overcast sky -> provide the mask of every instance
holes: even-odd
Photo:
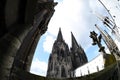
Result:
[[[96,46],[91,46],[92,40],[89,36],[90,35],[90,31],[96,30],[97,29],[93,26],[96,24],[102,25],[102,22],[96,17],[94,13],[96,12],[101,14],[105,16],[107,15],[107,13],[103,7],[98,1],[99,0],[55,0],[55,2],[59,2],[57,6],[55,8],[55,12],[48,26],[48,29],[46,33],[42,36],[40,40],[37,48],[35,54],[32,65],[31,72],[34,73],[44,76],[46,75],[47,68],[48,64],[47,65],[48,61],[49,55],[50,54],[52,49],[53,43],[55,40],[57,36],[59,28],[61,28],[64,40],[68,44],[70,48],[71,46],[71,33],[72,31],[78,43],[79,44],[83,47],[85,51],[89,61],[91,60],[99,54],[98,51],[98,47]]]

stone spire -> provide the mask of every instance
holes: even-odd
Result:
[[[72,44],[72,48],[74,48],[74,49],[79,47],[79,46],[72,32],[71,32]]]
[[[75,38],[71,32],[72,36],[72,46],[71,51],[70,51],[68,46],[63,39],[61,31],[61,30],[60,28],[58,34],[57,39],[54,43],[51,54],[50,55],[49,60],[47,73],[47,77],[56,78],[68,78],[76,76],[74,74],[74,70],[80,66],[86,63],[87,62],[87,58],[82,47],[78,45],[78,44]]]
[[[57,37],[57,41],[63,41],[63,36],[62,35],[61,28],[59,28],[58,36]]]
[[[77,41],[74,36],[72,32],[71,33],[72,43],[72,47],[74,50],[79,48],[80,49],[84,51],[82,47],[80,47],[82,46],[78,44]]]
[[[72,32],[71,31],[72,44],[71,51],[71,53],[72,57],[71,55],[72,59],[73,69],[74,70],[87,62],[88,62],[86,55],[82,47],[78,45],[78,44]]]
[[[51,54],[50,55],[48,64],[47,77],[56,78],[69,78],[74,76],[74,71],[72,71],[72,66],[73,68],[72,64],[71,57],[69,50],[69,47],[68,46],[63,39],[61,31],[61,30],[60,28],[58,34],[57,39],[54,43]]]

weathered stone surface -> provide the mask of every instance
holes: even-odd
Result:
[[[23,70],[19,69],[14,70],[14,72],[11,80],[119,80],[118,77],[117,72],[118,74],[117,70],[116,66],[117,66],[115,62],[114,64],[113,64],[109,66],[105,69],[99,72],[98,72],[88,75],[80,77],[68,78],[59,79],[57,78],[49,78],[36,75],[30,73]],[[2,80],[4,80],[3,78]]]
[[[57,39],[54,43],[53,45],[52,52],[50,55],[49,60],[47,75],[47,77],[56,78],[67,78],[74,77],[74,70],[78,67],[82,65],[87,62],[87,58],[85,54],[83,49],[80,47],[79,46],[76,41],[74,37],[73,36],[72,34],[72,50],[70,51],[68,46],[63,39],[61,31],[61,29],[60,29],[58,34]]]
[[[0,11],[1,9],[0,16],[0,80],[58,80],[60,79],[52,78],[48,78],[35,75],[28,72],[25,70],[29,70],[30,64],[32,60],[32,58],[34,54],[34,50],[37,43],[38,39],[36,40],[37,37],[35,37],[43,34],[46,32],[48,23],[52,16],[54,12],[54,7],[56,4],[52,1],[54,0],[38,0],[38,3],[37,0],[0,0]],[[116,65],[114,64],[102,71],[88,76],[77,78],[66,78],[62,80],[118,80],[118,76],[117,75],[118,73],[116,69]],[[64,53],[58,58],[55,54],[55,56],[52,55],[52,57],[55,57],[57,58],[54,60],[61,59],[62,56],[62,60],[59,61],[60,65],[62,62],[65,67],[64,68],[64,69],[68,68],[67,70],[69,69],[71,62],[70,56],[67,55],[69,54],[64,54]],[[63,50],[63,51],[60,52],[64,52],[64,51],[64,46],[66,50],[65,51],[66,53],[67,47],[68,47],[66,43],[64,43],[60,46]],[[13,61],[15,60],[17,62],[13,68]],[[33,46],[34,44],[34,47],[24,48],[27,46]],[[24,47],[20,48],[22,44],[25,44]],[[28,34],[31,37],[27,38],[26,40],[26,35],[28,37]],[[83,52],[82,50],[78,51],[76,48],[77,52]],[[69,65],[66,65],[66,62],[69,62]],[[64,59],[63,58],[63,57],[67,57],[67,59]],[[18,58],[18,61],[14,59],[17,58]],[[20,58],[16,57],[16,55],[20,57]],[[86,58],[82,58],[85,59],[82,61],[86,60]],[[33,35],[37,33],[38,35]],[[82,55],[82,57],[84,56],[86,55]],[[23,67],[25,68],[27,69],[23,69]],[[63,76],[65,77],[64,73]],[[27,40],[28,42],[28,43],[26,42]],[[20,52],[17,51],[21,50],[20,51]],[[26,41],[24,42],[25,39]],[[62,71],[65,72],[64,70]],[[36,15],[37,13],[37,17]],[[31,34],[30,32],[31,30]]]
[[[72,43],[71,52],[70,50],[71,54],[72,61],[73,69],[74,70],[84,64],[88,62],[88,60],[83,48],[82,48],[80,44],[79,46],[73,34],[72,33],[71,31]]]
[[[45,2],[40,3],[39,4],[37,0],[1,0],[0,3],[0,9],[2,13],[0,13],[0,51],[0,78],[2,78],[2,80],[7,80],[11,79],[12,80],[14,79],[19,80],[23,80],[21,79],[17,79],[22,76],[18,76],[15,78],[11,77],[12,73],[16,67],[17,67],[23,70],[29,71],[34,53],[36,47],[39,39],[41,35],[45,33],[47,29],[47,26],[54,12],[54,4],[53,0],[49,2],[47,1],[49,0],[41,0]],[[41,13],[36,17],[35,17],[37,13]],[[43,8],[39,8],[43,6],[40,5],[44,5],[44,7]],[[37,21],[35,24],[34,22],[37,20]],[[29,80],[31,78],[27,79]],[[15,75],[18,73],[14,74]]]

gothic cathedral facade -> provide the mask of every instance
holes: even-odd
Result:
[[[79,67],[88,62],[86,55],[82,47],[79,45],[78,44],[73,34],[71,32],[72,42],[72,47],[69,49],[68,45],[65,42],[62,36],[61,29],[59,29],[58,35],[56,40],[55,41],[53,45],[52,51],[49,57],[48,68],[47,73],[47,77],[56,78],[67,78],[74,77],[75,75],[74,73],[75,69]]]

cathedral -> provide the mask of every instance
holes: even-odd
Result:
[[[76,68],[77,68],[88,62],[86,55],[82,47],[79,45],[78,44],[73,34],[72,33],[71,31],[72,43],[72,47],[69,49],[68,45],[65,42],[62,36],[62,33],[60,28],[58,34],[56,41],[55,39],[55,41],[53,45],[52,51],[49,57],[49,60],[47,73],[47,77],[56,78],[68,78],[73,77],[75,76],[75,72],[74,72]]]
[[[62,36],[61,30],[59,30],[58,36],[55,42],[54,43],[52,51],[49,58],[49,62],[48,66],[47,77],[52,77],[50,79],[39,75],[33,74],[30,71],[31,64],[33,60],[34,53],[37,46],[38,42],[41,38],[48,28],[48,24],[54,14],[55,10],[54,8],[57,4],[58,3],[53,1],[55,0],[0,0],[0,80],[58,80],[55,78],[66,78],[61,80],[87,80],[120,80],[120,51],[118,51],[119,49],[115,46],[118,46],[114,43],[115,41],[104,31],[100,31],[103,37],[106,44],[110,51],[110,53],[114,55],[116,59],[116,62],[111,65],[110,65],[101,71],[97,72],[93,74],[89,74],[88,76],[81,77],[77,77],[75,78],[75,73],[74,73],[77,68],[88,62],[85,52],[77,42],[75,38],[71,32],[72,42],[72,46],[70,49],[68,46],[65,42]],[[120,27],[119,20],[120,18],[119,13],[120,15],[119,6],[119,2],[120,0],[111,0],[108,4],[108,0],[97,0],[105,7],[107,12],[111,14],[112,13],[111,17],[113,17],[113,20],[109,20],[108,18],[104,16],[100,18],[107,27],[113,32],[115,36],[117,36],[116,40],[120,41],[120,35],[118,32],[117,27],[119,28]],[[105,61],[111,62],[111,59],[107,60]]]

